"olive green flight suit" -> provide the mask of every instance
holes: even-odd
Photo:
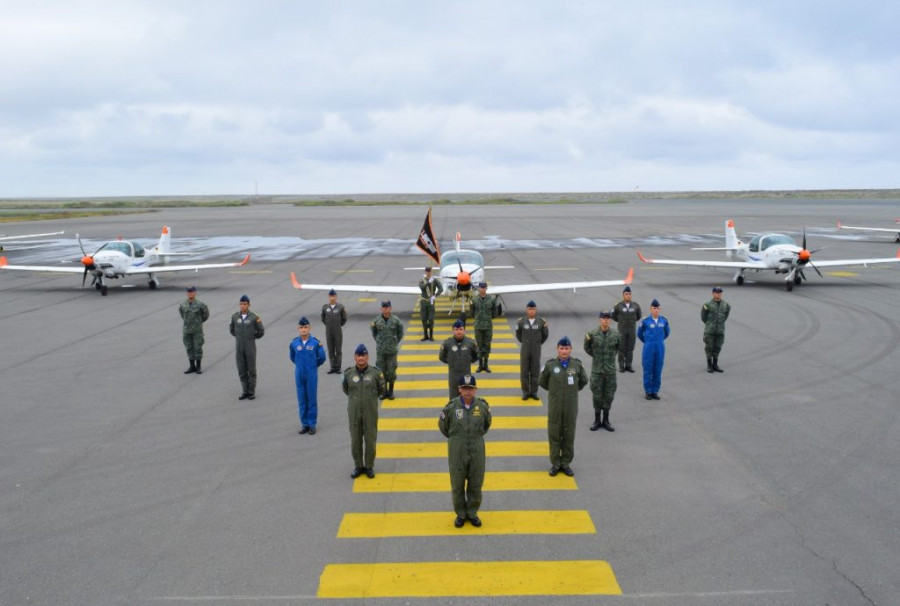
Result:
[[[321,318],[326,330],[326,341],[328,357],[330,365],[330,369],[332,372],[341,370],[342,355],[342,327],[347,323],[347,313],[344,306],[340,303],[336,303],[333,309],[330,304],[322,305]]]
[[[592,356],[590,386],[593,396],[593,405],[595,413],[610,410],[617,387],[616,376],[616,361],[619,348],[619,333],[611,327],[604,333],[599,327],[586,334],[584,341],[584,349],[588,355]]]
[[[356,469],[373,469],[376,452],[378,412],[378,398],[385,393],[386,385],[382,372],[376,367],[369,365],[361,372],[355,365],[343,371],[342,390],[348,397],[348,415],[351,440],[351,453]]]
[[[636,326],[642,315],[641,308],[639,304],[633,301],[627,303],[623,300],[616,304],[611,312],[611,319],[616,322],[616,326],[620,335],[619,356],[619,369],[623,370],[627,368],[632,368],[633,353],[635,348],[636,340]]]
[[[471,364],[477,360],[479,356],[478,345],[470,338],[465,336],[460,342],[454,337],[447,338],[442,344],[439,353],[439,360],[448,365],[448,385],[450,400],[459,395],[458,385],[460,377],[471,374]]]
[[[574,458],[574,445],[578,406],[578,392],[588,384],[589,380],[580,360],[570,357],[566,368],[558,358],[549,359],[545,364],[540,376],[539,383],[540,387],[548,391],[548,433],[551,465],[560,468],[567,467]]]
[[[402,339],[404,334],[403,323],[393,314],[387,320],[383,315],[379,315],[371,324],[371,332],[376,344],[376,365],[383,373],[385,379],[391,385],[396,379],[397,358],[399,343]],[[388,391],[393,391],[389,384]]]
[[[490,354],[492,337],[493,319],[499,315],[496,297],[491,295],[487,295],[483,298],[479,294],[471,298],[472,312],[474,321],[475,339],[478,346],[480,359],[482,361],[479,366],[487,367],[488,359]]]
[[[540,356],[542,344],[547,340],[549,333],[548,324],[543,318],[536,316],[532,325],[527,317],[520,318],[517,323],[516,337],[520,344],[520,380],[522,393],[526,396],[532,395],[537,396],[540,370]]]
[[[179,304],[179,311],[180,315],[183,320],[183,341],[189,360],[198,361],[202,359],[204,342],[203,323],[209,319],[209,310],[205,303],[195,298],[193,302],[186,299]]]
[[[712,299],[701,307],[701,320],[705,323],[703,340],[705,345],[705,350],[707,358],[718,358],[719,354],[724,343],[725,333],[725,323],[730,313],[730,304],[723,300],[717,302]]]
[[[248,311],[246,317],[242,317],[241,313],[237,312],[232,315],[230,323],[230,334],[235,337],[235,349],[237,369],[242,387],[242,394],[254,396],[257,383],[256,358],[256,340],[264,337],[265,331],[261,318],[253,312]]]
[[[432,277],[432,280],[421,279],[418,285],[421,291],[420,306],[420,313],[423,329],[424,337],[429,338],[433,341],[433,331],[435,315],[435,304],[431,302],[431,297],[436,297],[443,293],[443,286],[440,278]]]
[[[485,470],[485,448],[483,435],[490,429],[492,418],[488,403],[477,395],[467,409],[460,396],[451,400],[443,409],[440,415],[438,425],[442,434],[448,438],[448,458],[452,497],[454,510],[457,516],[470,519],[476,517],[482,501],[482,488]]]

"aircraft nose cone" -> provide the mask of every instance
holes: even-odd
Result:
[[[457,279],[457,284],[464,286],[468,286],[471,282],[471,278],[468,272],[459,272]]]
[[[84,266],[89,267],[93,265],[93,258],[90,256],[86,256],[82,257],[81,262]]]
[[[810,258],[811,254],[808,250],[804,249],[799,252],[798,255],[799,260],[803,262],[808,262]]]

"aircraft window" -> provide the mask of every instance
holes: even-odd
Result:
[[[134,257],[139,258],[144,257],[145,253],[144,247],[137,242],[133,243],[134,253]]]
[[[117,241],[115,242],[110,242],[103,245],[98,251],[98,252],[102,250],[109,251],[114,251],[123,253],[131,257],[132,252],[131,245],[126,242]]]
[[[446,267],[452,265],[456,266],[460,262],[464,264],[469,264],[479,266],[483,266],[483,257],[477,251],[462,251],[458,252],[454,251],[446,253],[442,256],[442,267]]]
[[[749,252],[759,252],[759,243],[762,236],[756,236],[749,242]]]
[[[762,241],[761,250],[765,250],[775,245],[791,245],[795,244],[794,240],[788,236],[780,234],[773,234],[765,237]]]

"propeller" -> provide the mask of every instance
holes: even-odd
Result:
[[[84,270],[82,282],[82,288],[84,286],[88,272],[96,268],[92,256],[87,254],[81,241],[79,234],[76,234],[76,240],[78,243],[83,255],[81,262],[84,266]]]
[[[806,279],[803,273],[802,268],[807,265],[813,268],[820,277],[824,277],[823,276],[819,269],[812,263],[811,258],[812,254],[822,249],[821,248],[810,251],[807,246],[806,230],[804,226],[803,231],[802,250],[796,253],[797,257],[798,272],[803,279]]]

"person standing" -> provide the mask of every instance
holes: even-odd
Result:
[[[381,399],[385,398],[393,400],[394,396],[393,392],[396,379],[397,357],[400,342],[404,334],[404,329],[401,321],[392,315],[392,306],[390,300],[386,300],[381,303],[381,313],[371,324],[371,332],[376,344],[376,365],[383,373],[387,388]]]
[[[378,400],[385,390],[385,382],[380,369],[368,365],[369,354],[365,345],[359,344],[354,353],[354,366],[343,371],[342,386],[344,394],[348,396],[348,409],[349,429],[351,437],[351,453],[355,466],[350,478],[354,479],[365,473],[368,478],[374,478],[374,463],[376,452],[378,412]]]
[[[337,302],[337,292],[332,288],[328,294],[329,302],[322,306],[321,317],[326,333],[326,340],[328,359],[330,363],[330,369],[327,374],[340,374],[342,358],[342,327],[346,324],[347,314],[344,306]]]
[[[309,320],[304,316],[299,319],[298,326],[298,336],[292,340],[289,350],[290,361],[295,364],[295,381],[298,404],[299,417],[301,427],[298,433],[303,434],[315,435],[317,423],[317,389],[318,367],[326,362],[326,354],[324,348],[317,338],[310,335],[311,330]]]
[[[196,299],[196,287],[192,285],[186,288],[187,297],[179,306],[179,312],[183,322],[183,343],[191,366],[183,374],[197,373],[202,374],[201,364],[203,353],[204,336],[203,325],[209,318],[209,311],[207,305],[201,301]]]
[[[617,324],[617,330],[619,334],[619,352],[618,356],[619,372],[627,372],[634,373],[632,363],[634,350],[636,342],[636,324],[641,318],[641,308],[638,303],[632,301],[632,293],[630,285],[623,289],[623,299],[615,305],[611,313],[611,317]]]
[[[418,285],[421,291],[420,306],[420,313],[423,329],[423,336],[421,341],[434,341],[433,335],[435,315],[435,300],[443,291],[443,286],[440,279],[437,279],[432,276],[432,267],[425,267],[425,273]]]
[[[474,322],[475,338],[479,353],[479,364],[476,372],[491,372],[488,365],[492,338],[493,320],[499,313],[496,297],[487,294],[487,286],[486,282],[480,282],[478,286],[479,294],[471,299],[471,303]]]
[[[556,476],[561,470],[566,476],[573,477],[574,473],[570,466],[574,458],[574,445],[578,406],[578,392],[588,384],[588,378],[581,361],[571,356],[572,344],[568,337],[564,336],[557,343],[557,357],[549,360],[544,364],[539,381],[540,387],[548,391],[548,432],[551,467],[549,471],[549,476]]]
[[[250,298],[245,294],[239,299],[239,311],[232,315],[230,323],[230,333],[235,339],[235,348],[237,369],[242,388],[242,392],[238,399],[242,400],[247,399],[254,400],[257,381],[256,360],[256,340],[262,338],[266,332],[260,316],[249,310],[250,304]]]
[[[650,306],[650,316],[640,322],[636,333],[638,338],[643,344],[642,356],[643,378],[643,383],[645,391],[645,400],[659,400],[659,390],[661,386],[661,377],[665,356],[665,346],[664,342],[670,334],[670,328],[668,320],[660,314],[660,304],[657,299],[652,299]]]
[[[537,316],[537,309],[534,300],[527,302],[526,311],[526,316],[519,318],[516,330],[516,338],[521,345],[520,350],[520,379],[522,394],[522,400],[532,399],[539,400],[537,393],[541,359],[540,357],[542,344],[546,341],[549,335],[548,323],[542,318]]]
[[[718,359],[725,337],[725,323],[730,313],[730,304],[722,299],[723,288],[717,286],[712,289],[713,298],[701,307],[701,319],[705,325],[703,338],[705,346],[708,373],[719,372],[725,372],[718,365]]]
[[[492,418],[488,403],[483,399],[476,396],[477,388],[476,378],[471,375],[465,375],[459,379],[458,396],[454,398],[445,406],[440,414],[438,425],[440,431],[448,440],[448,458],[453,506],[457,517],[454,522],[455,528],[461,528],[467,519],[477,528],[483,525],[478,513],[482,500],[482,488],[485,471],[485,454],[484,435],[490,429]]]
[[[593,396],[593,404],[595,415],[594,424],[590,427],[590,431],[596,431],[602,427],[610,432],[616,431],[609,421],[609,414],[616,390],[616,357],[619,350],[620,337],[616,329],[610,327],[611,313],[602,310],[599,315],[599,327],[587,333],[584,342],[584,349],[592,358],[590,386]]]
[[[460,377],[471,374],[471,364],[479,358],[477,344],[470,338],[465,336],[465,324],[460,320],[456,320],[453,325],[453,336],[449,337],[442,343],[439,353],[439,360],[443,363],[448,365],[448,380],[449,396],[450,400],[459,395]]]

